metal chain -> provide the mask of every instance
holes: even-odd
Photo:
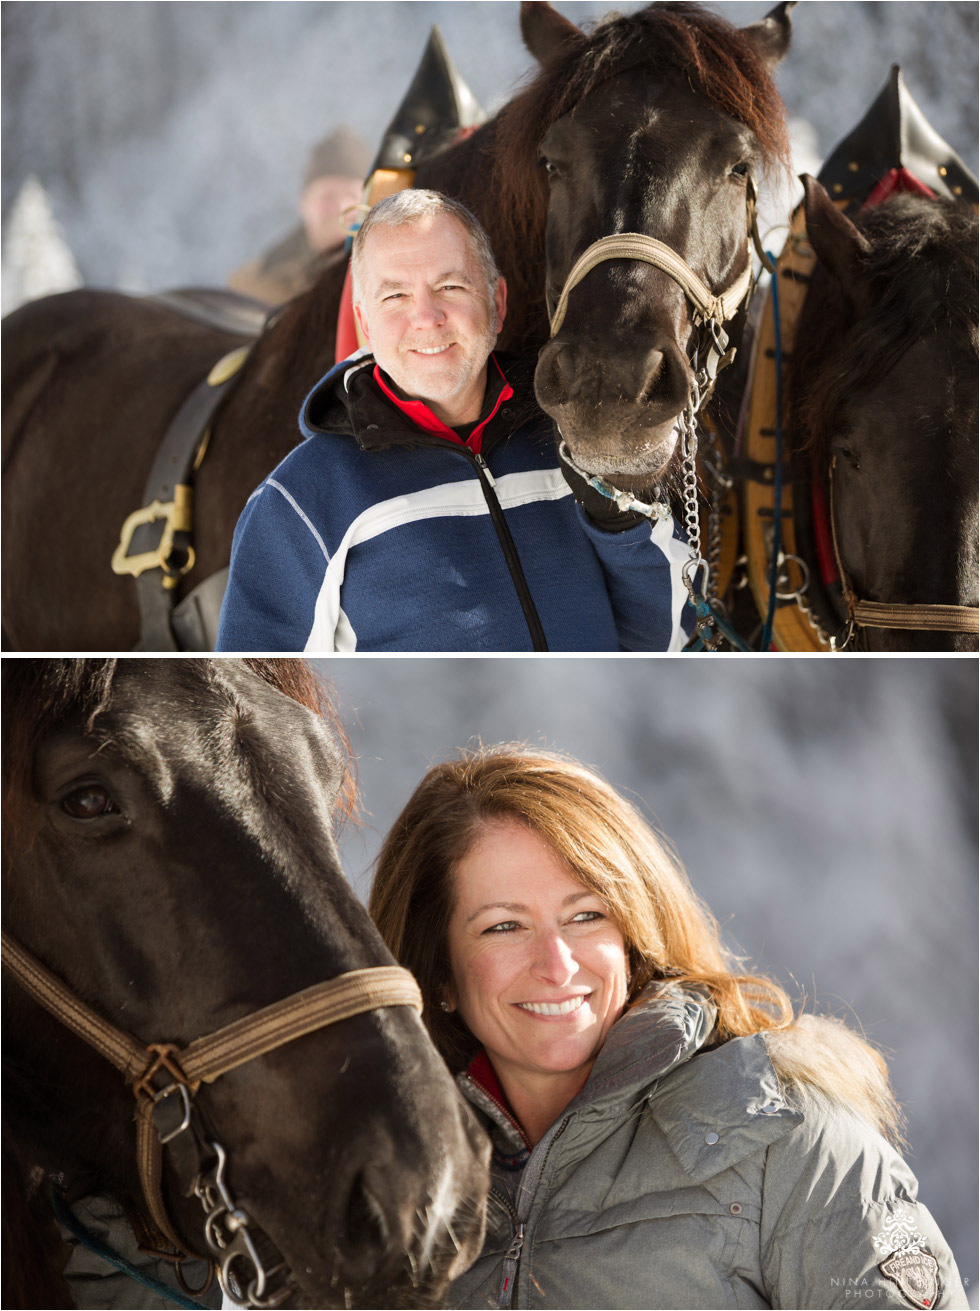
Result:
[[[722,635],[717,629],[710,605],[711,571],[709,563],[701,554],[700,513],[696,457],[698,448],[697,415],[708,380],[704,371],[695,372],[688,403],[681,415],[682,491],[684,527],[691,555],[681,568],[681,575],[689,594],[690,601],[697,614],[696,633],[707,651],[717,651],[721,645]],[[700,598],[693,577],[700,568],[702,572],[702,594]],[[697,355],[694,363],[697,370]]]
[[[793,600],[815,633],[821,644],[831,651],[841,650],[836,639],[828,634],[805,598],[811,582],[811,574],[807,562],[798,555],[781,553],[778,563],[782,571],[779,576],[779,583],[788,582],[789,578],[787,567],[791,562],[797,565],[801,573],[802,581],[799,587],[792,591],[781,591],[777,582],[777,601]]]
[[[721,604],[718,594],[718,581],[720,570],[723,537],[722,522],[722,501],[733,485],[732,480],[725,475],[722,469],[722,458],[717,435],[710,427],[703,433],[702,464],[705,476],[706,495],[708,504],[708,538],[707,557],[709,569],[708,580],[705,590],[706,598],[716,607]]]
[[[804,598],[803,593],[797,593],[795,599],[797,605],[804,617],[816,633],[819,641],[833,653],[843,649],[837,642],[837,638],[829,636]]]

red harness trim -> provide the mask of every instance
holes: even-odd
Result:
[[[513,390],[507,381],[495,356],[491,354],[490,358],[504,383],[489,416],[474,428],[468,439],[464,440],[441,420],[433,412],[422,400],[406,400],[397,395],[385,381],[378,365],[374,370],[374,379],[385,396],[403,412],[413,423],[424,431],[467,447],[475,454],[480,454],[483,433],[486,426],[495,416],[503,403],[514,395]]]
[[[827,495],[822,480],[815,475],[811,480],[811,493],[815,546],[820,579],[824,586],[839,582],[839,574],[834,553]],[[902,166],[890,170],[872,190],[862,208],[876,207],[899,193],[909,193],[936,199],[938,194],[924,184],[907,169]]]
[[[348,262],[338,313],[335,352],[335,363],[345,360],[359,349],[352,298],[351,273],[350,263]]]
[[[885,175],[868,196],[864,207],[873,207],[882,203],[896,194],[906,192],[936,199],[937,194],[905,168],[892,169]]]

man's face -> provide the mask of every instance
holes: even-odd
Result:
[[[411,397],[423,400],[450,427],[477,420],[485,392],[486,362],[505,317],[506,287],[502,277],[492,293],[466,230],[453,216],[441,213],[403,227],[377,227],[368,234],[362,253],[362,275],[355,312],[365,337],[382,369]]]

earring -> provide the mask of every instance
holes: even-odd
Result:
[[[444,1012],[451,1013],[453,1010],[452,1004],[444,1000],[439,1003],[440,1007]]]

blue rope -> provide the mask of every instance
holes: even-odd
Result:
[[[93,1235],[78,1219],[59,1195],[52,1189],[51,1196],[52,1206],[56,1217],[84,1246],[113,1266],[156,1293],[183,1308],[189,1308],[193,1311],[209,1311],[205,1304],[194,1301],[149,1275],[128,1261]]]
[[[774,478],[772,560],[770,570],[768,608],[760,642],[760,651],[767,652],[771,644],[775,610],[781,545],[781,518],[783,467],[782,396],[782,360],[780,316],[778,286],[778,266],[772,252],[766,251],[767,256],[776,270],[771,277],[770,286],[772,299],[775,343],[776,405],[775,429],[776,439],[776,452]]]

